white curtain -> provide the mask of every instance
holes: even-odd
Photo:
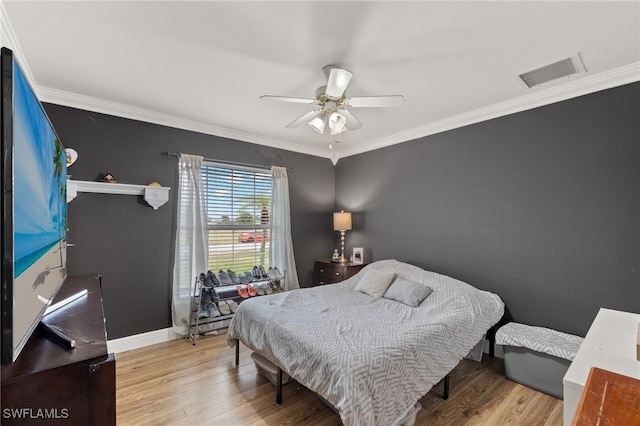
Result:
[[[285,273],[284,290],[300,289],[295,263],[291,234],[290,209],[288,180],[286,168],[280,167],[272,166],[271,236],[270,253],[270,266],[277,267],[281,272]]]
[[[177,223],[173,283],[172,316],[173,330],[176,334],[183,335],[188,333],[191,311],[191,294],[196,276],[207,270],[208,248],[208,242],[206,216],[204,209],[204,201],[201,172],[203,157],[194,155],[181,154],[179,160],[179,177]]]

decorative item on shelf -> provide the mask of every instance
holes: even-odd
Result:
[[[147,184],[149,185],[147,186],[152,187],[161,187],[161,184],[156,181],[153,181]]]
[[[73,149],[69,148],[65,148],[64,150],[66,155],[66,166],[67,168],[74,164],[78,157],[78,156],[77,152]],[[67,179],[71,179],[71,175],[67,173]]]
[[[332,255],[331,260],[334,262],[339,262],[340,260],[340,254],[338,253],[338,249],[334,249],[334,251]]]
[[[363,248],[361,247],[354,247],[353,250],[353,258],[352,263],[355,265],[359,265],[363,264],[364,259],[363,258]]]
[[[109,171],[103,176],[102,181],[102,182],[111,183],[117,183],[117,181],[110,171]]]
[[[333,213],[333,223],[335,231],[340,231],[341,237],[341,252],[340,263],[343,264],[347,263],[347,260],[344,256],[344,250],[345,232],[352,229],[352,218],[350,212],[345,212],[342,209],[341,212],[337,212]]]
[[[78,157],[77,153],[74,149],[70,148],[65,148],[64,150],[66,154],[66,166],[68,167],[74,164]]]

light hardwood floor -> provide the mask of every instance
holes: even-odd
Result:
[[[250,350],[243,346],[240,353],[240,365],[236,368],[234,361],[235,350],[226,344],[224,330],[218,335],[200,336],[195,347],[185,338],[118,354],[116,359],[117,377],[117,424],[121,426],[132,425],[314,425],[341,425],[340,418],[311,392],[295,382],[283,385],[283,404],[279,407],[275,402],[275,386],[258,374],[250,356]],[[505,379],[502,359],[484,356],[482,364],[464,359],[451,374],[450,397],[447,401],[442,399],[443,383],[436,385],[420,402],[422,407],[417,416],[415,425],[562,425],[562,401]]]

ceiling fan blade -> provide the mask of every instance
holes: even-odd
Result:
[[[348,98],[347,103],[352,107],[393,107],[401,105],[404,101],[404,97],[401,95],[390,95],[386,96],[357,97]]]
[[[259,97],[262,99],[275,101],[286,102],[301,103],[308,104],[312,104],[316,102],[316,100],[314,99],[301,98],[293,97],[289,97],[269,95],[263,95]]]
[[[337,99],[341,97],[345,91],[348,84],[353,75],[350,71],[344,69],[336,68],[332,68],[330,72],[328,81],[326,91],[325,93],[327,97]]]
[[[345,126],[349,131],[353,131],[359,129],[362,125],[362,123],[357,120],[348,110],[349,109],[342,108],[340,110],[339,108],[339,113],[343,115],[346,119],[346,123]]]
[[[305,124],[312,120],[316,117],[321,114],[322,110],[312,110],[290,123],[286,125],[286,128],[294,128],[298,127],[303,124]]]

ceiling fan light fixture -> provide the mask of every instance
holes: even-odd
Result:
[[[326,74],[328,70],[328,80],[325,94],[327,98],[334,99],[338,99],[342,97],[346,88],[354,74],[350,71],[345,69],[338,68],[332,65],[328,65],[323,68],[323,70]]]
[[[400,105],[404,100],[403,95],[391,95],[356,97],[347,97],[346,90],[353,75],[351,71],[332,65],[328,65],[323,68],[323,72],[327,80],[327,84],[316,89],[315,98],[311,99],[281,96],[264,95],[259,98],[263,99],[287,102],[315,104],[315,108],[285,126],[289,128],[296,128],[306,123],[319,134],[323,134],[328,124],[330,137],[347,131],[354,131],[362,127],[362,123],[348,110],[352,107],[391,107]]]
[[[329,116],[329,126],[331,130],[332,135],[341,133],[346,130],[346,117],[338,112],[334,110]]]
[[[310,127],[320,134],[323,134],[324,130],[327,120],[327,116],[323,114],[317,116],[312,120],[308,123]]]

